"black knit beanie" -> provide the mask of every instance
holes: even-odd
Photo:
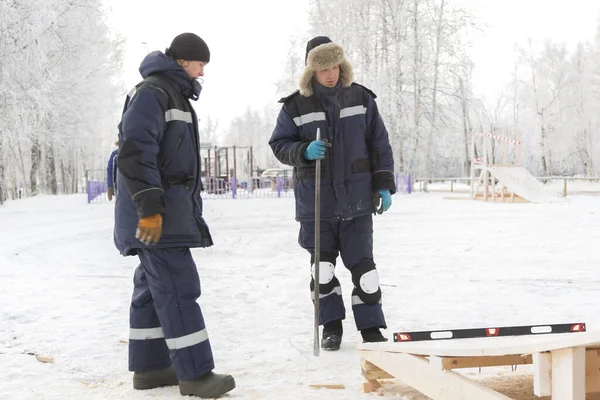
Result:
[[[308,54],[311,50],[318,46],[322,44],[329,43],[333,42],[332,41],[329,37],[325,36],[317,36],[310,40],[307,44],[305,58],[305,65],[306,65]]]
[[[192,33],[183,33],[174,38],[169,48],[165,52],[165,54],[174,59],[180,59],[188,61],[203,61],[207,63],[210,61],[210,52],[208,47],[204,40],[198,36]]]

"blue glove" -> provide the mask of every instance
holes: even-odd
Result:
[[[304,157],[308,160],[312,160],[321,159],[325,158],[326,147],[331,147],[331,144],[324,140],[314,140],[308,146],[304,153]]]
[[[378,192],[374,194],[374,206],[376,214],[381,214],[386,211],[391,207],[392,201],[391,195],[390,191],[386,189],[383,189]]]

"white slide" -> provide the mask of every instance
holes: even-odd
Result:
[[[547,188],[538,180],[534,177],[524,168],[520,166],[488,166],[487,168],[498,180],[500,185],[504,185],[511,192],[533,203],[561,203],[565,201],[563,196]]]

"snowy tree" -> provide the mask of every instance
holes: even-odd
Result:
[[[0,1],[0,56],[4,62],[0,66],[0,111],[4,117],[0,122],[0,189],[3,193],[0,197],[16,197],[18,188],[22,185],[25,195],[35,195],[41,192],[56,194],[60,187],[64,193],[75,193],[86,168],[104,168],[106,150],[116,137],[116,128],[121,102],[118,77],[121,69],[121,40],[110,35],[101,0],[47,0],[41,7],[38,1]]]

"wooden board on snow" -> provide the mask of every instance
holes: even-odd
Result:
[[[587,332],[550,335],[516,336],[415,342],[369,343],[357,345],[361,355],[361,369],[367,382],[363,383],[363,392],[376,391],[380,386],[379,379],[394,377],[429,397],[435,400],[468,399],[489,400],[509,399],[510,398],[476,382],[457,372],[453,369],[522,364],[533,364],[534,392],[537,396],[549,396],[553,399],[585,400],[587,393],[600,392],[600,332],[589,331]]]

